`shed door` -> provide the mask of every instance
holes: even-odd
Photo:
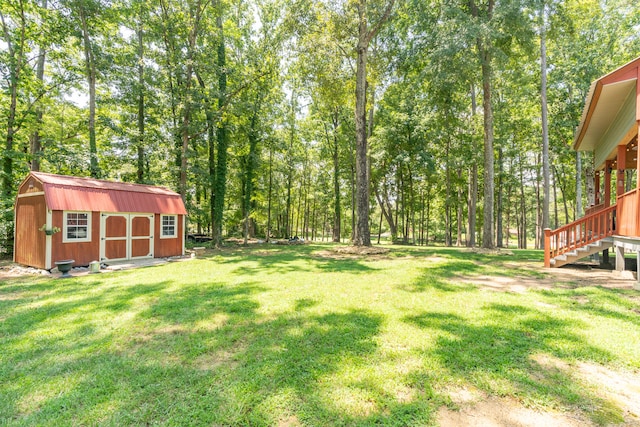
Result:
[[[100,255],[101,261],[125,260],[139,258],[153,258],[153,232],[154,214],[149,214],[101,213],[101,228]]]

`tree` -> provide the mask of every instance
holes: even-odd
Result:
[[[366,121],[366,96],[367,82],[366,77],[367,55],[370,42],[390,16],[395,0],[388,0],[383,13],[373,25],[367,24],[370,18],[366,0],[359,0],[356,5],[358,14],[358,37],[356,49],[357,53],[356,70],[356,100],[355,113],[356,135],[356,190],[357,222],[354,235],[354,246],[371,246],[369,223],[369,204],[370,188],[368,160],[367,130]]]

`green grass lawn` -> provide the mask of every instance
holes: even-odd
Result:
[[[511,396],[529,407],[578,412],[597,424],[619,423],[623,417],[616,403],[600,398],[595,388],[564,371],[543,366],[534,360],[541,354],[570,364],[585,361],[624,371],[640,370],[640,292],[576,286],[520,293],[491,291],[460,277],[489,276],[542,280],[541,251],[515,251],[511,254],[487,255],[457,249],[394,247],[383,256],[345,256],[333,253],[331,245],[265,246],[220,250],[203,259],[63,280],[30,277],[0,281],[0,425],[315,425],[434,425],[440,406],[455,407],[448,392],[470,386],[487,395]],[[539,271],[530,267],[533,260],[540,265]]]

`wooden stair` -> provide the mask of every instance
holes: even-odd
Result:
[[[612,247],[616,221],[616,205],[603,207],[573,222],[555,230],[546,229],[544,246],[545,254],[545,268],[558,267],[578,260],[605,249]]]
[[[589,243],[586,245],[562,254],[550,259],[550,267],[558,267],[575,262],[581,259],[610,248],[613,246],[613,240],[611,237],[607,237],[595,242]]]

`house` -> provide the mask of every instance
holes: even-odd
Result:
[[[576,132],[573,146],[575,150],[593,152],[595,173],[594,180],[595,192],[594,203],[585,211],[585,216],[556,230],[545,230],[545,267],[557,267],[609,248],[615,248],[616,270],[624,270],[624,251],[636,252],[640,266],[640,178],[638,174],[640,167],[640,157],[638,153],[638,136],[640,124],[640,57],[593,82],[587,97],[581,121]],[[635,178],[628,179],[630,170],[635,170]]]
[[[15,233],[14,262],[39,268],[51,269],[58,260],[73,259],[76,265],[86,265],[97,260],[104,262],[133,259],[166,257],[183,255],[185,247],[184,237],[186,210],[179,194],[162,187],[58,175],[36,172],[31,172],[20,185],[15,205]]]

